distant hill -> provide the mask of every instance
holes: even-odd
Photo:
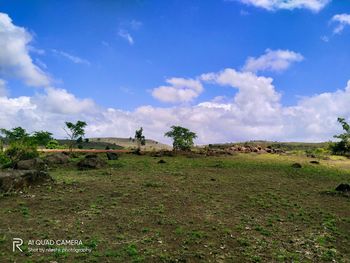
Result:
[[[126,138],[106,137],[102,137],[100,138],[89,138],[89,142],[102,143],[106,143],[120,146],[124,148],[136,148],[137,146],[137,142],[132,138]],[[141,147],[146,150],[170,150],[173,148],[167,144],[163,144],[154,140],[148,139],[146,139],[146,145]]]

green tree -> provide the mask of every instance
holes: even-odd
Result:
[[[143,134],[143,128],[141,127],[140,129],[135,131],[135,137],[134,137],[137,143],[137,148],[139,152],[141,150],[141,146],[145,145],[146,144],[146,140],[144,135]]]
[[[59,143],[58,141],[53,139],[54,140],[50,140],[46,145],[46,149],[59,149],[60,147]]]
[[[331,148],[334,154],[349,154],[350,152],[350,125],[346,122],[345,118],[338,117],[338,121],[341,125],[344,131],[344,133],[337,135],[334,136],[334,138],[340,139],[340,141],[331,145]]]
[[[32,138],[37,145],[46,146],[52,139],[53,141],[52,133],[51,133],[47,131],[36,131],[32,136]]]
[[[17,141],[21,141],[28,140],[30,137],[26,130],[21,127],[17,127],[10,130],[4,129],[0,129],[0,132],[5,136],[5,140],[9,142],[9,143]]]
[[[73,147],[77,142],[78,140],[82,140],[82,136],[83,138],[85,134],[85,130],[84,129],[87,125],[87,123],[83,121],[78,120],[76,123],[69,122],[65,122],[66,126],[64,129],[70,141],[69,144],[69,148],[71,152],[73,148]]]
[[[173,139],[173,150],[178,151],[176,150],[189,151],[194,144],[193,141],[197,137],[196,133],[192,132],[188,129],[180,126],[171,126],[171,130],[165,133],[165,136]]]

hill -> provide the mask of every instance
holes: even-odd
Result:
[[[116,145],[120,146],[124,148],[136,148],[137,146],[137,142],[132,138],[124,138],[108,137],[102,138],[89,138],[89,142],[102,143],[107,143],[112,145]],[[154,140],[148,139],[146,139],[146,145],[142,147],[145,150],[170,150],[173,148],[167,144],[163,144]]]

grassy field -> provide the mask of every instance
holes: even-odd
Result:
[[[74,166],[75,159],[70,167],[53,169],[49,172],[56,180],[55,184],[32,188],[22,193],[0,196],[0,262],[202,262],[350,262],[350,197],[332,192],[339,183],[350,181],[350,162],[345,160],[335,160],[321,161],[320,165],[310,164],[308,158],[288,156],[241,154],[219,157],[166,157],[158,158],[125,154],[118,161],[110,161],[108,169],[79,171]],[[26,242],[31,239],[82,239],[83,247],[92,249],[91,253],[70,253],[66,252],[46,253],[30,252],[26,245],[22,246],[24,253],[12,252],[12,241],[13,237],[20,237]],[[296,160],[304,166],[299,169],[290,167]],[[159,165],[160,158],[166,162]]]

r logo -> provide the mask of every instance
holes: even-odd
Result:
[[[21,252],[23,252],[21,248],[19,247],[23,244],[23,240],[20,238],[13,238],[13,252],[15,252],[16,248]]]

